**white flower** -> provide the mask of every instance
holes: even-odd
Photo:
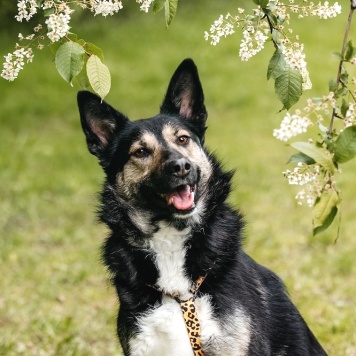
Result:
[[[100,14],[105,17],[109,15],[113,15],[123,8],[122,2],[117,0],[95,0],[95,1],[92,5],[92,11],[94,11],[94,16]]]
[[[299,185],[301,186],[316,180],[319,177],[320,173],[320,167],[317,165],[307,165],[301,162],[299,162],[292,172],[291,170],[287,170],[283,172],[283,175],[287,178],[290,185]]]
[[[136,0],[136,2],[140,4],[140,10],[145,12],[147,13],[153,1],[154,0]]]
[[[302,77],[302,86],[303,90],[307,90],[312,88],[312,85],[307,68],[307,63],[305,60],[304,45],[296,42],[289,45],[290,46],[285,46],[281,47],[286,61],[291,68],[299,71]]]
[[[211,40],[211,45],[215,45],[221,41],[219,40],[223,37],[225,38],[229,35],[233,34],[235,32],[233,24],[228,21],[228,20],[224,19],[223,15],[220,15],[218,19],[219,20],[214,21],[213,25],[211,25],[209,34],[206,30],[204,36],[205,40],[209,40],[209,37]]]
[[[346,113],[344,121],[346,127],[354,125],[356,120],[355,104],[353,103],[349,103],[349,107]]]
[[[261,30],[255,31],[254,27],[250,26],[248,29],[243,31],[243,35],[244,39],[241,42],[240,46],[239,55],[242,61],[246,61],[256,54],[264,48],[264,44],[268,38],[268,36],[265,36]]]
[[[334,17],[341,13],[341,6],[340,6],[337,1],[334,5],[329,5],[329,1],[325,1],[323,5],[320,2],[315,8],[311,9],[310,14],[313,16],[317,16],[321,18],[322,19],[326,19]]]
[[[64,4],[63,8],[61,13],[57,14],[55,13],[50,15],[48,19],[44,22],[47,24],[49,31],[47,34],[48,38],[53,42],[55,42],[59,40],[63,37],[68,33],[70,28],[69,23],[71,19],[71,18],[70,14],[74,11],[68,7],[68,6]]]
[[[71,18],[67,16],[61,13],[62,14],[51,14],[49,17],[45,22],[47,25],[49,30],[50,30],[47,35],[52,42],[56,42],[67,34],[70,28],[69,23],[70,19]]]
[[[301,69],[302,80],[303,79],[302,85],[302,89],[305,90],[310,90],[312,87],[312,83],[310,79],[309,73],[306,66]]]
[[[287,112],[286,116],[283,119],[281,123],[280,128],[273,131],[273,136],[282,141],[286,141],[295,136],[302,133],[306,132],[308,127],[312,125],[312,123],[309,118],[300,116],[299,112],[295,113],[296,114],[291,115]]]
[[[304,200],[311,208],[314,204],[317,197],[320,196],[322,190],[325,185],[320,183],[321,175],[321,169],[319,165],[307,165],[301,162],[299,162],[296,167],[292,170],[287,170],[283,172],[284,177],[288,178],[288,184],[302,186],[304,187],[299,191],[295,197],[298,201],[299,206],[300,204],[301,206]]]
[[[315,203],[315,201],[320,194],[320,190],[318,185],[311,184],[307,184],[305,188],[302,189],[296,194],[295,198],[298,202],[298,205],[303,205],[304,200],[305,201],[309,207],[313,207]]]
[[[37,10],[38,6],[36,1],[34,0],[19,0],[17,4],[18,9],[18,13],[15,17],[16,20],[20,22],[24,19],[28,22],[32,16],[37,13]]]
[[[26,59],[27,59],[27,63],[32,62],[33,58],[33,53],[31,48],[25,49],[26,48],[21,48],[16,50],[12,53],[7,54],[5,57],[5,61],[3,65],[3,69],[0,76],[7,80],[12,81],[17,78],[19,71],[22,70]]]
[[[43,5],[42,4],[42,9],[49,9],[53,7],[54,7],[54,2],[50,0],[51,1],[45,1]]]

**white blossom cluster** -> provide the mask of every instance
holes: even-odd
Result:
[[[66,36],[70,28],[69,23],[71,19],[71,14],[74,10],[65,4],[62,5],[65,5],[61,7],[61,12],[52,14],[49,17],[45,22],[47,26],[49,31],[48,31],[47,35],[51,42],[56,42],[65,36]]]
[[[220,19],[215,20],[213,24],[211,25],[210,29],[210,33],[206,31],[205,32],[204,36],[205,40],[211,40],[210,44],[215,46],[215,45],[219,43],[221,38],[223,37],[225,38],[229,35],[233,34],[235,32],[233,24],[227,21],[228,18],[229,20],[230,14],[229,14],[224,18],[221,14],[219,18]]]
[[[317,197],[320,196],[322,190],[325,189],[325,185],[321,184],[320,180],[321,172],[321,167],[315,164],[313,165],[307,165],[301,162],[299,162],[296,167],[292,170],[287,170],[283,172],[284,177],[288,179],[289,184],[294,185],[303,186],[303,188],[299,191],[295,197],[298,201],[299,206],[300,204],[301,206],[304,200],[311,208],[314,204]]]
[[[299,185],[301,186],[316,180],[319,177],[320,173],[320,166],[316,165],[307,165],[301,162],[298,162],[297,166],[291,171],[292,170],[287,170],[283,172],[283,175],[287,178],[290,185]]]
[[[308,206],[312,208],[316,200],[321,194],[322,187],[318,184],[308,184],[298,192],[295,197],[298,203],[298,205],[303,205],[304,200]]]
[[[24,19],[27,21],[29,21],[33,15],[37,13],[38,6],[36,0],[21,0],[17,2],[18,13],[15,17],[16,20],[20,22]]]
[[[211,26],[209,32],[205,31],[204,36],[206,41],[210,40],[210,44],[214,46],[219,43],[221,38],[225,38],[235,32],[235,28],[241,27],[243,36],[240,44],[239,55],[242,61],[246,61],[263,49],[269,35],[278,31],[280,35],[273,39],[276,46],[280,47],[291,67],[297,69],[301,73],[303,80],[303,90],[311,89],[311,83],[306,65],[305,57],[303,45],[297,42],[291,43],[287,36],[287,32],[293,33],[292,28],[285,32],[285,27],[289,25],[290,21],[290,13],[298,13],[300,18],[306,16],[318,16],[321,18],[329,18],[334,17],[341,13],[341,6],[337,3],[331,4],[327,1],[315,4],[311,1],[305,0],[299,5],[294,4],[294,0],[288,0],[284,1],[272,1],[270,11],[279,22],[278,24],[273,24],[268,20],[266,15],[259,7],[253,10],[254,15],[249,15],[245,14],[245,10],[241,8],[237,8],[237,15],[234,16],[229,13],[225,16],[221,15]]]
[[[262,50],[266,41],[268,38],[268,36],[264,35],[261,30],[256,30],[252,25],[243,31],[243,39],[240,44],[239,55],[242,61],[247,61],[253,56]]]
[[[12,81],[17,77],[20,70],[23,69],[25,62],[32,62],[33,58],[33,53],[31,48],[20,48],[11,53],[10,53],[5,56],[5,60],[1,74],[2,77],[7,80]]]
[[[288,43],[288,45],[283,46],[283,51],[284,57],[288,65],[293,69],[297,70],[301,73],[303,81],[302,86],[303,90],[311,89],[312,85],[307,68],[307,63],[305,60],[304,45],[297,42],[292,43]]]
[[[136,0],[136,2],[140,4],[140,10],[145,12],[147,13],[150,7],[154,0]]]
[[[335,17],[341,13],[341,5],[339,5],[337,1],[333,4],[329,4],[326,0],[323,4],[320,2],[316,4],[312,1],[304,0],[302,5],[296,5],[294,0],[290,0],[288,5],[282,3],[278,3],[279,11],[283,12],[287,11],[287,7],[292,13],[298,14],[298,18],[303,18],[309,16],[316,16],[322,19],[326,19]]]
[[[353,103],[349,103],[349,107],[347,111],[345,116],[344,121],[346,127],[355,125],[356,123],[356,116],[355,107],[356,105]]]
[[[46,33],[48,38],[52,42],[56,42],[67,35],[70,29],[71,14],[75,11],[68,4],[76,4],[84,8],[89,8],[96,15],[100,14],[103,16],[112,15],[122,9],[122,2],[118,0],[76,0],[70,1],[62,0],[46,0],[40,6],[38,1],[34,0],[17,0],[18,13],[15,17],[17,21],[30,20],[39,10],[46,11],[50,10],[54,12],[49,14],[45,22],[47,29],[40,34],[32,34],[24,37],[20,32],[18,36],[20,41],[26,40],[30,42],[24,46],[16,45],[16,49],[13,53],[9,53],[4,56],[5,60],[1,74],[4,79],[12,81],[18,77],[19,71],[23,68],[25,61],[23,60],[27,58],[27,62],[31,62],[33,58],[33,53],[31,47],[36,40],[37,42],[37,48],[41,50],[44,46],[42,42]],[[153,0],[141,0],[141,9],[148,9],[149,6]],[[42,29],[42,25],[38,25],[34,28],[34,32],[38,32]]]
[[[92,10],[94,12],[94,16],[101,14],[101,15],[105,17],[109,15],[113,15],[123,8],[122,2],[117,0],[96,0],[93,2],[91,2]]]
[[[341,13],[341,5],[337,4],[339,3],[337,2],[332,5],[327,1],[325,1],[323,5],[319,2],[316,6],[313,2],[310,2],[310,6],[306,7],[306,11],[303,12],[306,13],[310,13],[311,16],[317,16],[322,19],[326,19],[335,17]]]
[[[289,184],[293,185],[297,185],[302,187],[297,193],[295,197],[299,205],[303,205],[304,201],[309,207],[313,207],[317,198],[321,196],[322,193],[335,188],[336,181],[334,176],[325,172],[322,167],[316,164],[312,165],[308,165],[304,163],[299,162],[296,167],[292,170],[287,170],[282,173],[288,180]]]
[[[308,127],[312,125],[312,123],[308,117],[302,116],[300,111],[298,109],[295,114],[291,115],[288,111],[286,114],[281,123],[280,128],[273,131],[273,136],[282,141],[287,141],[291,138],[307,131]]]
[[[298,109],[291,115],[288,111],[282,120],[279,128],[273,130],[273,136],[282,141],[287,141],[291,138],[307,131],[308,127],[313,126],[313,121],[310,116],[314,116],[317,123],[322,124],[325,115],[329,115],[332,110],[336,107],[336,100],[332,91],[329,94],[320,99],[308,99],[306,107],[302,111]],[[349,108],[347,116],[354,124],[356,120],[355,114],[352,108],[354,108],[353,104],[349,102]]]
[[[222,14],[211,26],[209,32],[205,31],[204,36],[205,40],[210,40],[210,44],[215,46],[219,43],[221,38],[224,38],[235,33],[235,27],[241,27],[243,30],[243,38],[240,44],[239,55],[242,61],[246,61],[248,60],[264,48],[264,45],[268,37],[267,35],[269,31],[268,24],[266,21],[255,21],[249,20],[249,16],[245,15],[245,10],[241,8],[238,8],[238,15],[233,16],[229,13],[224,17]],[[255,9],[254,11],[257,19],[262,18],[264,14],[258,9]]]

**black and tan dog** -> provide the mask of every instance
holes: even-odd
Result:
[[[274,273],[254,262],[242,249],[242,234],[243,224],[241,216],[226,203],[230,188],[231,172],[224,172],[217,161],[204,146],[207,114],[204,104],[204,96],[196,67],[191,59],[181,63],[171,80],[159,114],[147,119],[132,121],[90,92],[79,92],[78,101],[82,125],[90,152],[98,157],[106,178],[101,196],[100,219],[110,228],[111,233],[103,248],[103,256],[119,298],[118,333],[125,355],[172,356],[201,355],[250,355],[301,356],[326,354],[288,297],[283,284]]]

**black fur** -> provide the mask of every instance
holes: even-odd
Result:
[[[186,242],[185,273],[193,281],[209,272],[197,295],[210,295],[215,319],[222,321],[234,312],[235,301],[241,305],[250,318],[252,331],[246,355],[289,355],[293,356],[326,355],[295,307],[289,299],[282,282],[274,273],[253,261],[242,249],[242,234],[244,225],[241,215],[226,203],[230,188],[232,172],[224,172],[219,163],[203,146],[207,114],[205,109],[203,92],[195,65],[191,60],[184,60],[172,77],[159,115],[152,118],[133,122],[91,93],[82,91],[77,95],[82,124],[90,152],[97,156],[106,174],[106,178],[101,196],[100,219],[110,228],[111,233],[103,248],[103,259],[109,270],[120,301],[118,320],[118,333],[125,355],[130,355],[129,340],[138,333],[138,317],[157,307],[162,302],[162,293],[152,287],[156,282],[159,274],[152,252],[142,247],[159,229],[159,223],[163,221],[179,230],[190,227],[192,232]],[[145,131],[152,133],[163,148],[164,140],[160,137],[165,124],[184,128],[190,135],[195,144],[202,147],[212,168],[206,186],[196,192],[196,200],[203,199],[207,208],[198,220],[178,218],[156,198],[152,197],[152,187],[160,186],[163,194],[181,178],[169,179],[165,189],[165,175],[158,184],[153,178],[141,184],[137,193],[140,199],[123,197],[118,188],[117,177],[130,159],[129,149],[134,141]],[[149,222],[148,230],[140,228],[132,218],[131,212],[137,208]],[[194,181],[199,181],[201,173],[197,166]],[[182,184],[194,184],[185,179]]]

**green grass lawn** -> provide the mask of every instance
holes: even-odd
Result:
[[[296,190],[289,186],[281,174],[292,151],[272,137],[272,129],[278,127],[283,114],[277,114],[280,105],[273,93],[273,83],[266,82],[267,62],[273,51],[271,46],[247,63],[241,62],[238,57],[239,35],[233,36],[214,48],[202,39],[204,32],[219,15],[235,8],[232,0],[224,2],[181,1],[176,20],[169,29],[165,29],[163,14],[139,13],[137,8],[107,19],[86,17],[78,18],[72,32],[79,29],[83,38],[100,46],[105,51],[105,62],[112,72],[112,89],[106,100],[133,119],[150,116],[157,112],[171,75],[182,59],[192,56],[199,68],[209,114],[207,144],[223,161],[227,168],[236,168],[235,189],[230,201],[246,215],[246,249],[255,259],[277,272],[287,284],[292,299],[330,355],[356,355],[356,238],[356,209],[355,200],[356,162],[346,163],[338,182],[343,192],[341,231],[336,245],[337,226],[313,238],[311,234],[311,210],[306,207],[298,207],[294,198]],[[15,82],[10,83],[0,80],[0,232],[0,355],[120,355],[120,347],[115,335],[117,303],[114,290],[108,284],[106,272],[100,261],[100,246],[106,235],[105,228],[96,223],[95,212],[96,198],[103,176],[95,158],[88,153],[80,126],[76,105],[76,87],[72,88],[60,78],[55,69],[49,49],[35,55],[34,63],[28,64]],[[305,44],[308,63],[314,88],[303,97],[325,95],[328,80],[336,77],[337,63],[330,53],[340,50],[346,18],[344,14],[337,19],[325,21],[306,20],[294,26]],[[11,36],[3,31],[0,35],[1,57],[12,50],[17,34],[15,30]]]

